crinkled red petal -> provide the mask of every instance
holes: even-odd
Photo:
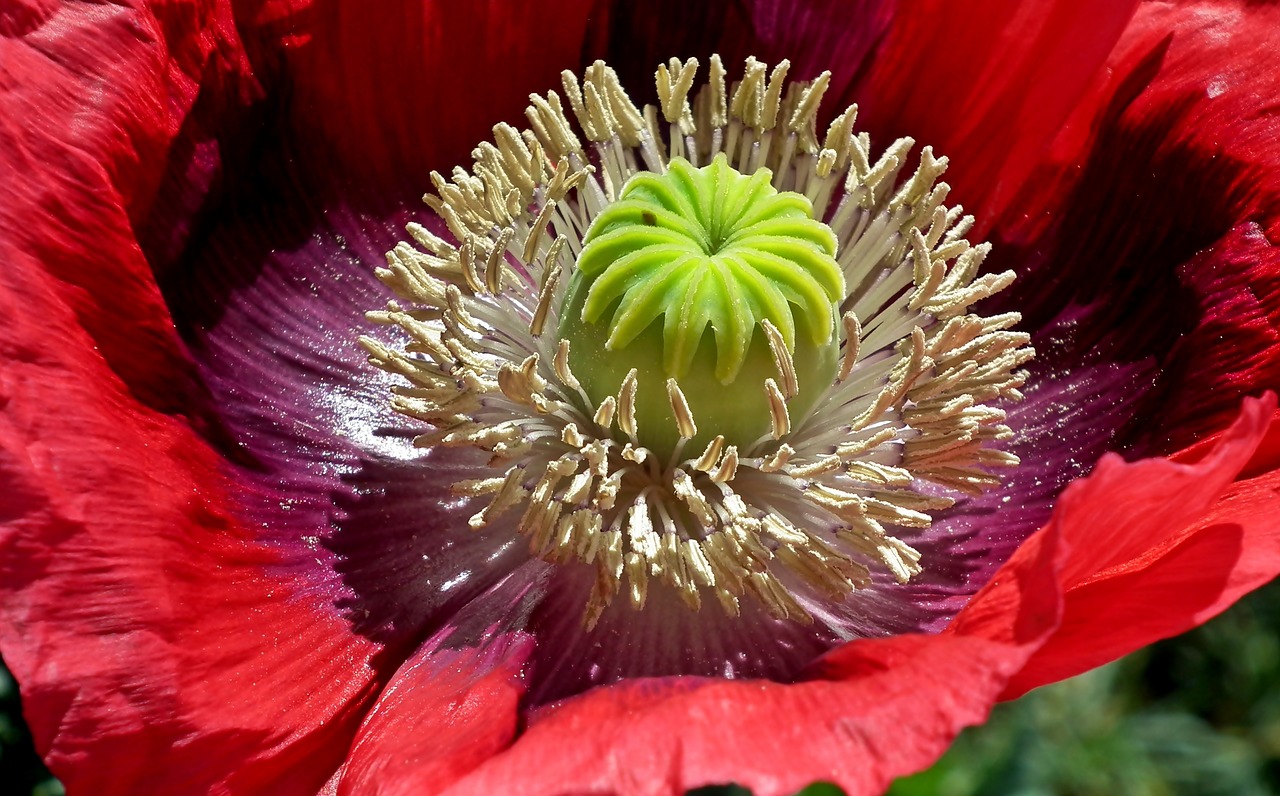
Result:
[[[1027,654],[1023,647],[972,638],[899,636],[855,644],[859,671],[844,682],[817,681],[788,685],[770,682],[683,678],[633,680],[591,692],[544,711],[510,749],[491,759],[447,793],[456,794],[526,793],[531,794],[593,793],[674,794],[705,784],[739,782],[759,796],[790,794],[817,780],[837,781],[851,796],[881,792],[894,776],[922,768],[943,752],[959,729],[982,720],[1009,675]]]
[[[0,405],[0,473],[6,486],[0,509],[0,649],[23,689],[24,706],[38,746],[71,792],[126,794],[142,792],[204,792],[217,787],[273,788],[282,793],[310,793],[341,760],[371,689],[373,643],[356,636],[334,611],[295,594],[289,583],[269,574],[280,556],[260,546],[231,513],[229,491],[218,459],[182,418],[142,405],[82,327],[65,287],[20,250],[2,254],[14,266],[0,274],[0,311],[10,320],[0,331]],[[147,264],[137,255],[102,261],[79,240],[81,261],[95,266],[85,278],[89,290],[104,294],[139,278]],[[134,322],[120,321],[116,333],[158,347],[173,332],[141,312]],[[154,354],[135,364],[165,367],[165,359]]]
[[[199,390],[133,229],[162,198],[163,172],[187,156],[180,144],[197,140],[188,121],[207,87],[249,80],[226,3],[28,5],[2,18],[11,36],[0,42],[6,82],[0,95],[6,199],[0,210],[0,407],[0,651],[18,678],[35,741],[69,791],[100,794],[189,793],[231,790],[313,793],[341,760],[371,692],[373,643],[358,637],[326,606],[315,605],[269,571],[280,557],[259,545],[233,514],[221,464],[182,413],[198,409]]]

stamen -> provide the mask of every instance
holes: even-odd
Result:
[[[1016,312],[983,318],[970,307],[1009,285],[1012,273],[982,273],[990,246],[966,241],[975,219],[946,204],[945,159],[925,145],[910,170],[911,138],[898,139],[875,158],[868,135],[855,132],[856,106],[834,117],[820,143],[816,127],[831,73],[793,82],[786,60],[772,68],[750,57],[732,90],[719,56],[710,57],[705,85],[698,86],[697,60],[672,60],[656,70],[658,106],[638,109],[604,62],[562,76],[563,94],[531,95],[525,131],[503,123],[475,150],[473,166],[430,176],[435,190],[424,199],[442,226],[412,224],[376,274],[400,299],[368,314],[369,321],[398,329],[398,343],[361,338],[372,364],[406,381],[390,397],[392,409],[424,426],[414,445],[471,448],[483,476],[452,485],[457,497],[474,504],[468,525],[483,529],[514,508],[531,553],[554,563],[582,562],[597,569],[582,621],[590,629],[616,599],[642,610],[654,588],[669,588],[693,611],[709,592],[728,617],[739,615],[743,598],[795,622],[821,621],[828,612],[806,608],[839,602],[869,583],[874,567],[904,583],[931,565],[908,542],[960,496],[1000,488],[1000,472],[1019,463],[998,445],[1012,436],[1001,404],[1020,398],[1031,349]],[[724,186],[773,209],[743,214],[754,226],[726,234],[705,212],[687,217],[673,209],[720,195]],[[676,183],[695,186],[688,196],[670,193]]]
[[[773,379],[767,379],[765,383],[765,390],[770,406],[772,433],[773,439],[781,439],[790,432],[790,421],[784,395]]]
[[[682,438],[691,439],[697,435],[697,428],[686,398],[680,389],[676,380],[672,378],[666,382],[668,395],[672,410],[676,420],[677,428]]]
[[[707,446],[704,452],[698,460],[692,465],[694,469],[704,472],[710,472],[718,460],[725,441],[723,435],[717,435]]]
[[[633,368],[628,373],[622,384],[621,388],[618,394],[619,420],[619,428],[635,443],[637,428],[635,413],[635,404],[637,389],[637,371]]]
[[[765,319],[761,323],[778,372],[782,382],[782,393],[787,400],[794,397],[799,393],[799,387],[793,360],[781,333],[769,320]]]

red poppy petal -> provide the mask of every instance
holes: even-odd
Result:
[[[340,796],[360,796],[376,794],[411,794],[415,796],[438,793],[507,746],[517,730],[518,702],[523,692],[519,672],[521,653],[512,653],[491,664],[470,650],[436,650],[414,657],[397,674],[372,712],[353,750],[337,791]],[[369,747],[377,745],[377,755]]]
[[[955,189],[951,198],[962,203],[979,218],[978,239],[1007,205],[1044,154],[1112,50],[1138,4],[1135,0],[1040,0],[981,0],[959,4],[950,0],[906,0],[900,3],[890,30],[867,75],[853,91],[863,110],[859,122],[884,144],[906,134],[952,158],[946,179]]]
[[[372,643],[352,636],[346,624],[269,572],[280,556],[253,543],[230,511],[220,463],[180,413],[193,411],[196,394],[189,365],[132,229],[155,201],[170,142],[188,128],[185,118],[206,76],[239,53],[225,5],[187,3],[140,8],[78,4],[43,6],[3,18],[23,38],[0,40],[5,72],[0,117],[7,195],[0,214],[0,407],[0,650],[19,680],[37,744],[72,793],[196,792],[249,787],[288,793],[312,793],[341,759],[370,691]]]
[[[974,638],[900,636],[856,643],[863,672],[848,682],[814,681],[789,686],[765,681],[730,681],[689,678],[633,680],[572,699],[541,714],[509,750],[487,762],[448,793],[459,794],[525,793],[530,794],[591,793],[677,794],[702,785],[738,782],[759,796],[790,794],[817,780],[837,781],[852,796],[880,793],[894,777],[920,769],[940,756],[960,729],[983,720],[1005,680],[1026,655],[1023,648]]]
[[[1280,92],[1280,10],[1273,5],[1232,0],[1210,0],[1206,2],[1142,3],[1107,63],[1106,69],[1078,107],[1053,148],[1053,156],[1023,197],[1035,203],[1037,197],[1053,202],[1066,193],[1051,180],[1079,180],[1081,159],[1100,146],[1110,145],[1140,150],[1143,157],[1163,161],[1163,170],[1142,165],[1148,179],[1157,181],[1167,172],[1174,172],[1168,184],[1139,185],[1149,202],[1204,212],[1207,221],[1223,224],[1217,235],[1242,221],[1261,218],[1271,238],[1280,230],[1278,209],[1280,145],[1272,106]],[[1194,161],[1179,169],[1177,159]]]
[[[507,750],[486,763],[448,792],[460,794],[523,793],[598,793],[677,794],[707,784],[739,782],[759,796],[793,793],[815,780],[837,781],[852,796],[881,792],[894,777],[920,769],[940,755],[961,728],[982,721],[1005,682],[1057,622],[1055,594],[1028,588],[1016,593],[990,621],[988,638],[908,635],[851,643],[824,660],[816,680],[790,685],[760,680],[731,681],[690,677],[637,679],[595,690],[533,713],[528,730]],[[1034,580],[1050,579],[1057,553],[1051,544],[1040,546],[1040,560],[1027,562],[1025,576]]]
[[[1064,598],[1062,625],[1006,688],[1006,698],[1089,669],[1206,621],[1280,572],[1280,529],[1274,519],[1280,507],[1280,474],[1270,472],[1232,484],[1233,480],[1255,456],[1274,457],[1278,434],[1270,428],[1275,407],[1274,394],[1262,400],[1247,399],[1238,422],[1220,436],[1211,451],[1192,464],[1153,458],[1129,464],[1114,456],[1105,457],[1089,478],[1076,482],[1061,496],[1051,525],[1023,546],[1004,569],[1012,568],[1048,534],[1059,534],[1067,551],[1056,578]],[[957,618],[949,632],[967,634],[970,612],[982,610],[986,589]]]
[[[826,69],[832,72],[828,90],[830,97],[844,97],[852,81],[889,26],[894,12],[894,0],[812,0],[802,3],[774,0],[705,0],[693,4],[684,0],[650,0],[644,3],[599,0],[589,21],[587,59],[601,58],[617,69],[630,96],[639,103],[655,102],[654,69],[672,57],[699,58],[701,79],[706,77],[709,55],[719,53],[730,75],[739,75],[745,58],[752,55],[773,67],[785,58],[791,62],[791,78],[811,79]]]
[[[1272,242],[1280,232],[1280,127],[1271,108],[1280,92],[1280,10],[1268,5],[1231,2],[1143,4],[1108,64],[1106,76],[1080,106],[1047,164],[1027,183],[1018,203],[1022,223],[1001,225],[993,258],[1021,273],[1017,284],[996,302],[1019,309],[1032,327],[1042,326],[1065,308],[1088,306],[1092,317],[1080,323],[1060,352],[1036,342],[1041,355],[1033,371],[1055,356],[1067,367],[1097,354],[1117,361],[1153,358],[1162,372],[1142,411],[1146,421],[1122,439],[1126,449],[1145,455],[1170,453],[1230,421],[1240,397],[1280,386],[1280,266]]]
[[[1179,278],[1193,293],[1203,315],[1196,327],[1178,341],[1168,357],[1154,398],[1163,406],[1159,416],[1158,447],[1163,450],[1178,449],[1224,426],[1243,396],[1280,387],[1280,253],[1257,224],[1242,224],[1179,269]]]
[[[376,14],[360,3],[327,2],[314,5],[306,15],[310,39],[288,53],[293,96],[292,111],[299,140],[317,142],[322,152],[331,151],[336,163],[324,159],[326,172],[337,170],[349,181],[363,185],[406,185],[420,194],[432,169],[444,171],[465,159],[477,142],[489,138],[490,127],[503,120],[519,125],[529,92],[558,87],[560,69],[577,68],[591,0],[562,0],[556,3],[443,3],[415,0],[379,6]]]
[[[342,757],[372,676],[368,661],[377,648],[352,634],[345,622],[269,573],[280,557],[254,544],[227,510],[227,488],[214,455],[183,421],[141,407],[104,363],[60,296],[29,260],[16,261],[27,268],[6,269],[0,299],[9,322],[0,333],[3,424],[0,428],[0,469],[6,485],[0,540],[0,649],[20,682],[36,743],[71,791],[122,795],[147,790],[201,793],[219,783],[278,783],[283,792],[306,792],[309,778],[323,779]],[[44,308],[38,321],[18,309],[19,304]],[[307,775],[289,771],[303,757],[311,758]]]
[[[239,67],[240,53],[226,7],[211,3],[133,8],[129,5],[45,4],[26,5],[0,17],[7,29],[0,41],[0,170],[5,176],[6,199],[0,206],[0,230],[9,244],[25,252],[21,260],[5,257],[5,268],[12,271],[33,257],[64,283],[69,301],[105,359],[142,401],[166,408],[176,405],[174,376],[183,361],[158,294],[152,288],[145,265],[115,281],[99,280],[107,262],[115,258],[142,259],[133,232],[135,221],[146,217],[155,201],[171,145],[200,93],[202,75],[219,78]],[[139,322],[154,330],[146,335],[119,333]]]
[[[336,788],[337,796],[362,796],[366,794],[422,794],[439,793],[509,745],[518,730],[520,702],[526,687],[524,669],[535,644],[531,636],[494,623],[492,617],[526,612],[539,597],[548,566],[542,562],[531,562],[461,610],[449,625],[427,640],[390,680],[358,733]]]

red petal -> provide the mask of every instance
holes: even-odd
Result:
[[[136,219],[145,218],[156,198],[173,142],[200,93],[199,75],[221,76],[240,65],[240,50],[225,8],[209,2],[187,8],[41,4],[4,18],[15,38],[0,38],[0,170],[5,174],[6,198],[0,209],[5,245],[22,250],[4,258],[6,272],[22,267],[32,257],[65,285],[67,300],[111,367],[145,403],[174,406],[174,376],[183,359],[132,232]],[[137,267],[112,279],[102,277],[115,269],[114,260],[125,260]],[[156,328],[152,336],[119,333],[139,322]]]
[[[1020,279],[994,302],[1023,313],[1025,326],[1043,329],[1066,317],[1070,325],[1038,336],[1033,375],[1097,361],[1151,362],[1159,373],[1139,412],[1145,420],[1120,431],[1119,448],[1142,455],[1169,453],[1228,423],[1241,397],[1280,387],[1280,266],[1272,241],[1280,231],[1280,131],[1272,109],[1280,90],[1280,10],[1265,4],[1227,2],[1143,4],[1108,62],[1104,76],[1081,103],[1049,159],[1029,181],[997,230],[991,267],[1017,269]]]
[[[760,796],[792,793],[816,780],[835,780],[852,796],[881,792],[894,777],[923,768],[941,754],[962,727],[982,721],[1004,684],[1057,622],[1055,594],[1029,588],[1012,594],[985,626],[989,636],[899,636],[850,644],[824,660],[818,680],[791,685],[762,681],[729,681],[688,677],[632,680],[590,692],[536,712],[527,731],[509,749],[480,767],[449,793],[592,793],[676,794],[707,784],[739,782]],[[1050,580],[1056,552],[1050,543],[1037,561],[1029,561],[1024,574],[1030,579]]]
[[[434,639],[403,665],[389,683],[358,734],[338,787],[337,796],[362,796],[366,794],[410,794],[417,796],[439,793],[509,745],[518,728],[518,701],[524,692],[520,669],[532,648],[532,639],[513,634],[490,638],[484,650],[448,649]]]
[[[7,197],[0,211],[0,407],[0,649],[22,685],[25,709],[39,747],[70,791],[87,793],[204,792],[243,787],[285,793],[312,793],[340,761],[371,691],[373,644],[358,637],[326,606],[269,572],[280,556],[255,544],[232,515],[220,462],[178,412],[194,410],[189,366],[132,229],[156,199],[161,171],[174,163],[170,142],[183,135],[203,79],[239,60],[234,28],[224,5],[184,3],[150,9],[80,4],[48,7],[51,17],[6,15],[24,37],[0,41],[5,69],[0,115]]]
[[[1051,523],[1023,546],[942,636],[901,636],[853,643],[829,654],[814,671],[823,679],[795,684],[677,678],[632,681],[591,692],[535,713],[528,730],[507,750],[464,779],[451,793],[534,792],[674,793],[706,784],[738,781],[760,794],[788,794],[815,780],[833,780],[853,794],[878,793],[895,777],[922,768],[942,752],[961,727],[983,720],[993,700],[1097,664],[1208,617],[1280,569],[1280,543],[1272,521],[1259,519],[1280,508],[1274,481],[1230,483],[1253,454],[1275,408],[1275,398],[1247,402],[1241,419],[1195,464],[1148,460],[1128,465],[1117,457],[1105,458],[1094,474],[1066,489]],[[1280,431],[1275,431],[1257,460],[1271,463],[1280,456]],[[1228,500],[1216,502],[1229,487]]]
[[[219,783],[277,783],[283,793],[312,791],[341,758],[374,675],[367,661],[377,650],[326,607],[269,573],[279,556],[254,544],[228,511],[227,489],[216,458],[186,424],[138,405],[96,352],[65,303],[29,260],[16,260],[27,267],[4,271],[0,309],[10,321],[0,333],[0,344],[12,357],[0,361],[0,402],[6,406],[0,433],[0,474],[5,484],[0,541],[0,649],[23,687],[24,705],[38,745],[70,791],[124,795],[141,791],[204,792]],[[18,306],[42,306],[42,318],[32,321]],[[290,770],[303,757],[310,758],[306,775]],[[49,338],[64,344],[49,351]]]
[[[1109,55],[1138,3],[1134,0],[1039,0],[981,0],[964,4],[945,0],[907,0],[899,4],[895,19],[867,77],[853,93],[864,109],[860,121],[883,146],[893,137],[909,135],[952,159],[946,179],[955,189],[952,197],[977,215],[981,226],[994,221],[1033,170]]]
[[[410,0],[379,5],[377,14],[361,3],[335,2],[313,5],[306,20],[311,36],[304,45],[287,52],[294,99],[292,103],[295,137],[319,149],[310,156],[324,164],[324,178],[336,169],[347,182],[374,186],[403,185],[420,195],[432,169],[444,171],[467,160],[477,142],[491,138],[490,127],[503,120],[520,127],[529,92],[556,88],[561,69],[577,68],[592,0],[561,0],[555,3],[444,3]]]
[[[1183,202],[1221,224],[1219,236],[1243,221],[1263,218],[1266,231],[1273,239],[1280,231],[1276,202],[1280,187],[1280,147],[1273,110],[1280,88],[1280,10],[1271,5],[1233,0],[1211,0],[1207,2],[1143,3],[1108,61],[1103,77],[1080,104],[1054,148],[1053,167],[1029,187],[1028,200],[1038,196],[1052,200],[1065,192],[1046,178],[1051,171],[1068,180],[1079,177],[1081,161],[1092,150],[1105,143],[1139,149],[1143,158],[1162,161],[1163,169],[1142,166],[1156,186],[1143,186],[1147,201],[1182,208]]]
[[[744,58],[754,56],[773,66],[785,58],[791,62],[790,77],[809,80],[826,70],[833,72],[828,90],[831,97],[843,97],[860,68],[891,23],[895,3],[891,0],[811,0],[801,3],[778,0],[713,1],[692,3],[682,0],[651,0],[642,2],[598,2],[589,23],[587,59],[600,57],[617,69],[630,96],[638,103],[655,102],[654,69],[674,56],[699,58],[701,79],[705,79],[709,55],[719,53],[730,75],[740,75]],[[844,108],[831,110],[832,117]]]
[[[1224,426],[1242,397],[1280,386],[1280,252],[1255,223],[1242,224],[1179,269],[1180,280],[1193,292],[1202,315],[1197,326],[1179,340],[1165,363],[1156,397],[1162,405],[1159,422],[1162,449],[1178,449]]]
[[[954,633],[971,634],[973,617],[987,610],[985,603],[1010,571],[1047,539],[1056,535],[1065,550],[1055,580],[1035,586],[1063,594],[1062,624],[1006,688],[1006,698],[1093,668],[1159,639],[1180,633],[1209,619],[1280,572],[1280,528],[1273,517],[1280,508],[1280,474],[1270,472],[1233,484],[1265,438],[1270,440],[1260,455],[1274,457],[1276,431],[1267,436],[1275,408],[1274,394],[1263,400],[1247,400],[1239,421],[1216,441],[1213,450],[1192,464],[1153,459],[1127,464],[1114,455],[1103,458],[1091,476],[1076,482],[1062,494],[1050,525],[1029,540],[947,630]]]
[[[633,680],[570,700],[543,713],[509,750],[489,761],[449,792],[459,794],[523,793],[528,794],[592,793],[677,794],[707,784],[739,782],[759,796],[790,794],[817,780],[835,780],[852,796],[882,792],[893,777],[922,768],[942,753],[960,728],[983,720],[1006,678],[1026,656],[1022,647],[972,638],[903,636],[855,644],[860,672],[845,683],[819,681],[790,685],[761,681],[729,681],[688,678]]]

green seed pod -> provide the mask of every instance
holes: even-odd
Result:
[[[628,371],[637,370],[636,419],[638,442],[666,460],[680,438],[665,385],[673,377],[684,394],[698,429],[689,452],[718,435],[744,449],[772,431],[771,406],[765,383],[770,378],[782,385],[777,338],[771,348],[764,322],[772,325],[794,367],[797,390],[786,403],[792,418],[803,417],[837,373],[837,304],[845,295],[844,280],[835,258],[837,242],[831,228],[813,218],[810,200],[797,193],[775,191],[768,168],[746,176],[731,168],[722,154],[705,168],[694,168],[686,159],[673,159],[666,174],[638,173],[627,182],[619,198],[596,218],[586,236],[561,317],[559,335],[570,342],[570,364],[593,403],[617,393]]]

